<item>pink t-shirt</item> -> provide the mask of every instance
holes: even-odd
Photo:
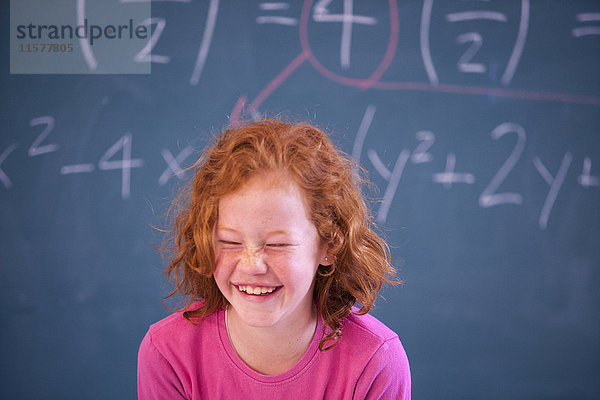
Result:
[[[322,322],[320,318],[314,338],[304,356],[288,371],[275,375],[263,375],[249,368],[237,355],[230,342],[226,331],[224,310],[219,310],[200,321],[198,327],[184,319],[181,313],[173,314],[151,326],[140,346],[138,358],[138,395],[140,400],[155,399],[283,399],[410,399],[410,372],[407,356],[396,334],[371,315],[358,316],[353,314],[342,320],[342,335],[334,349],[323,352],[318,350],[319,341],[322,337]]]

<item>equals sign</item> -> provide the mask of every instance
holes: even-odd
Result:
[[[298,19],[294,18],[278,16],[260,16],[255,19],[258,24],[263,24],[268,23],[284,25],[289,26],[296,26],[298,23]],[[264,11],[276,11],[285,10],[289,9],[289,3],[281,2],[267,2],[259,4],[259,8]]]
[[[600,26],[585,26],[583,27],[575,28],[572,30],[572,34],[574,37],[578,37],[590,35],[600,35]],[[582,22],[600,22],[600,13],[580,13],[576,15],[577,21]]]

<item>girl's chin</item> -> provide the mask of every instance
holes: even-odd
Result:
[[[241,323],[249,327],[258,328],[267,328],[275,326],[279,320],[279,316],[277,312],[269,311],[271,312],[258,312],[255,310],[235,310],[235,318]]]

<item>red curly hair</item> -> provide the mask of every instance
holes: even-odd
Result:
[[[313,126],[305,123],[295,124],[271,120],[263,120],[224,130],[195,164],[195,178],[174,201],[172,210],[174,214],[173,229],[168,231],[172,246],[166,253],[173,253],[170,264],[165,271],[169,279],[174,280],[176,287],[167,297],[180,293],[187,302],[181,310],[189,321],[206,316],[227,305],[227,301],[218,288],[213,276],[214,268],[214,254],[211,233],[216,222],[219,199],[237,190],[253,175],[270,171],[282,171],[288,174],[304,192],[309,206],[309,214],[323,243],[328,243],[328,254],[334,259],[331,267],[320,266],[316,276],[313,296],[324,323],[324,336],[319,345],[321,352],[333,347],[342,331],[341,320],[350,314],[356,302],[360,302],[361,308],[358,314],[366,314],[372,307],[383,282],[396,283],[394,269],[390,263],[390,253],[386,242],[373,231],[374,223],[361,193],[362,182],[354,171],[361,169],[347,155],[336,149],[325,133]],[[200,307],[192,310],[190,306],[198,300],[202,300]]]

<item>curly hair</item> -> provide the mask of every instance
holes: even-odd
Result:
[[[323,321],[324,336],[319,345],[321,352],[333,348],[342,332],[341,320],[352,312],[352,308],[358,301],[361,307],[357,314],[367,314],[372,307],[383,282],[400,283],[395,277],[395,271],[390,262],[390,251],[385,241],[374,231],[375,225],[361,192],[362,185],[367,181],[358,177],[357,170],[362,171],[350,157],[335,148],[328,136],[316,127],[305,123],[290,123],[271,120],[263,120],[225,129],[190,169],[196,169],[193,181],[177,196],[173,204],[174,222],[167,238],[171,241],[172,248],[163,252],[173,254],[165,273],[177,285],[167,298],[179,293],[187,302],[180,310],[188,321],[206,316],[218,309],[227,306],[227,301],[218,288],[213,276],[215,259],[212,241],[212,233],[217,217],[219,199],[241,187],[252,175],[276,170],[286,172],[305,193],[309,215],[323,243],[328,243],[328,254],[334,259],[331,266],[319,266],[316,276],[313,297]],[[201,299],[199,307],[192,310],[189,306]]]

